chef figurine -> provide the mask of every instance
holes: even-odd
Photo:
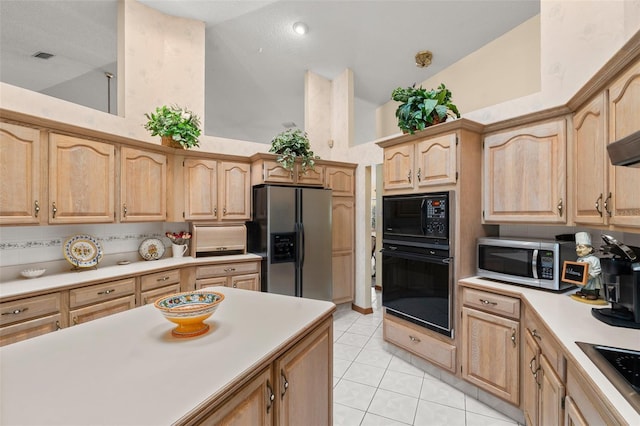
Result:
[[[599,258],[593,254],[594,250],[591,244],[591,238],[589,233],[585,232],[579,232],[575,234],[576,250],[578,257],[577,262],[588,263],[588,272],[589,276],[586,285],[576,293],[589,300],[595,300],[599,298],[599,293],[602,286],[601,267]]]

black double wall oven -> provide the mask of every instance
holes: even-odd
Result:
[[[451,242],[453,202],[453,191],[410,195],[383,196],[383,207],[382,292],[382,303],[387,313],[409,321],[447,336],[453,338],[452,318],[453,306],[452,294],[453,276],[453,262]]]

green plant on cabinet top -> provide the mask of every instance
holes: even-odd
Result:
[[[199,117],[190,110],[175,105],[170,107],[165,106],[157,107],[154,113],[146,113],[145,115],[149,121],[143,126],[151,132],[151,136],[160,136],[163,138],[170,138],[171,142],[169,146],[187,149],[199,146],[198,138],[201,134],[200,123]]]
[[[444,84],[440,84],[437,89],[427,90],[421,87],[415,89],[415,85],[405,88],[399,87],[393,90],[391,97],[392,100],[401,102],[397,109],[395,114],[398,119],[398,126],[405,133],[409,133],[413,134],[417,131],[424,130],[426,127],[446,121],[449,116],[457,118],[461,118],[456,105],[451,102],[452,92],[446,88]]]
[[[293,170],[296,159],[300,157],[303,172],[309,169],[314,169],[315,165],[315,159],[319,159],[310,148],[310,144],[307,133],[297,128],[295,129],[288,129],[278,134],[272,139],[271,144],[270,152],[278,154],[277,160],[286,170]]]

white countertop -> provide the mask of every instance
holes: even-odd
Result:
[[[151,304],[0,348],[0,424],[7,425],[107,425],[155,425],[172,424],[240,377],[256,372],[255,367],[272,357],[306,328],[333,312],[335,305],[329,302],[222,287],[216,287],[226,298],[217,310],[206,322],[212,327],[208,334],[188,339],[173,338],[170,331],[175,325],[168,321]]]
[[[0,283],[0,298],[6,298],[42,292],[87,283],[128,277],[133,274],[152,273],[157,270],[181,267],[192,265],[262,260],[260,256],[253,254],[244,254],[240,255],[231,255],[194,258],[193,257],[169,258],[151,261],[143,261],[135,262],[125,265],[118,265],[102,267],[99,264],[97,269],[90,268],[83,270],[75,271],[29,279],[25,278]]]
[[[640,415],[602,373],[598,368],[575,343],[577,341],[635,350],[640,350],[640,330],[610,326],[594,318],[591,312],[592,307],[601,308],[608,306],[596,306],[575,301],[569,296],[573,291],[565,293],[554,293],[537,289],[517,286],[474,277],[460,280],[482,286],[488,290],[493,289],[524,297],[564,347],[566,353],[582,366],[593,381],[619,412],[631,425],[640,425]]]

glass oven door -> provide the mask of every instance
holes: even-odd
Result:
[[[452,293],[453,259],[448,257],[427,255],[414,252],[415,248],[409,247],[405,248],[394,246],[393,248],[385,247],[382,251],[383,268],[382,305],[387,308],[387,313],[394,315],[440,333],[449,337],[453,337],[451,315],[453,306]]]

